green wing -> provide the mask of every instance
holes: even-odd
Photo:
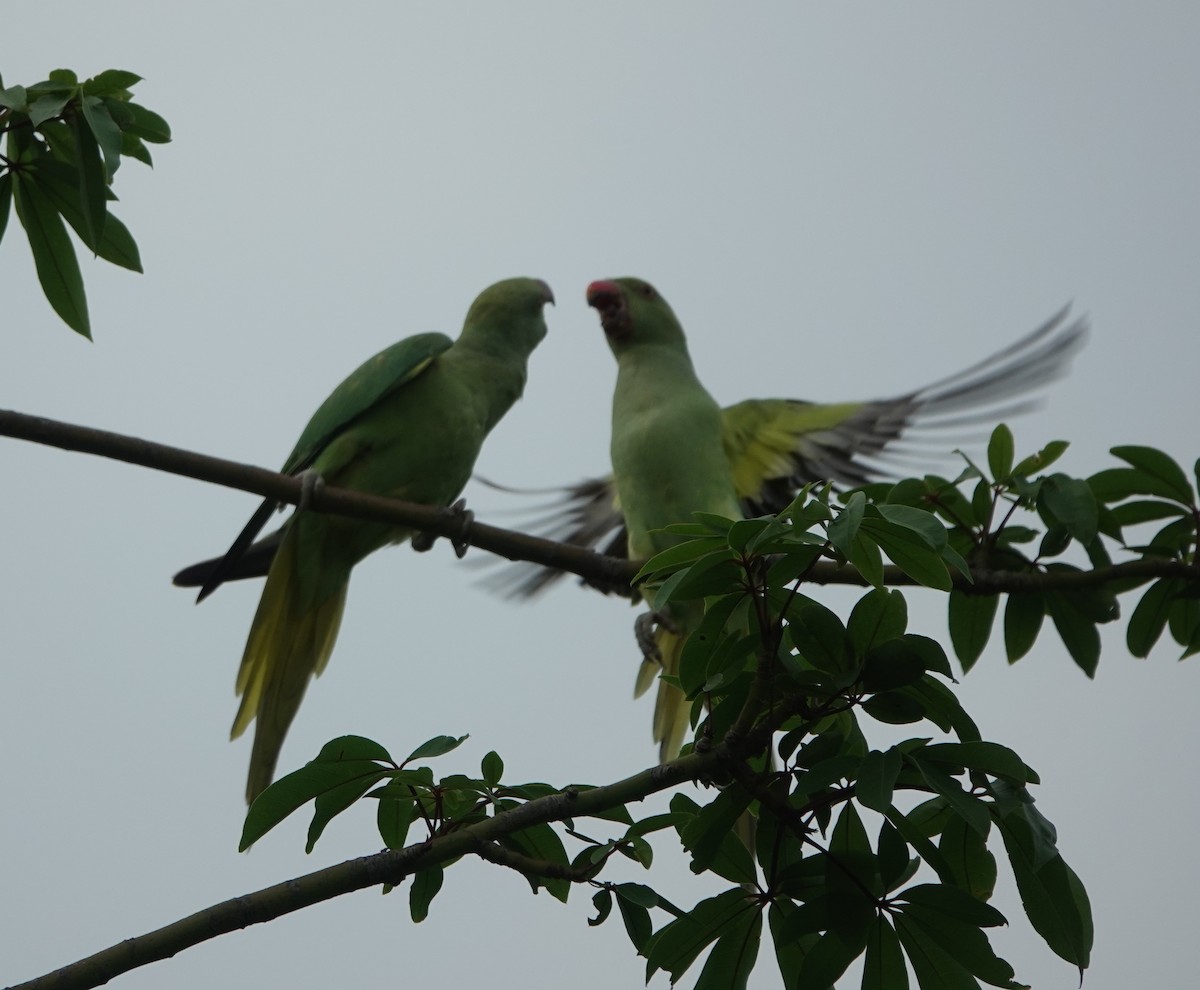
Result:
[[[925,468],[934,459],[945,454],[947,437],[960,429],[994,424],[1038,405],[1035,393],[1066,373],[1071,359],[1086,340],[1087,322],[1082,316],[1069,322],[1066,307],[1041,326],[1003,350],[948,378],[894,398],[864,402],[825,404],[789,399],[750,399],[722,409],[723,440],[736,490],[748,518],[782,510],[805,483],[829,481],[847,488]],[[560,496],[530,528],[538,535],[617,556],[627,555],[624,519],[611,476],[590,479],[556,490]],[[524,597],[538,593],[562,575],[560,571],[530,567],[514,581],[510,573],[493,582],[511,596]]]
[[[282,473],[295,474],[309,467],[329,444],[381,401],[421,375],[454,342],[441,332],[413,335],[388,347],[363,363],[332,392],[310,419],[282,469]],[[223,557],[199,563],[178,573],[173,580],[179,586],[200,586],[196,602],[201,601],[229,579],[264,575],[269,567],[282,533],[273,533],[258,544],[253,542],[281,503],[269,498],[260,505]],[[251,558],[246,567],[242,562],[247,556]]]
[[[429,367],[436,357],[449,349],[454,342],[442,333],[427,333],[412,336],[388,347],[363,363],[334,390],[312,416],[282,468],[283,473],[294,474],[308,467],[328,444],[365,413],[386,397],[416,378]]]

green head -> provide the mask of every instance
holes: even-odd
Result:
[[[593,282],[587,287],[587,303],[597,310],[610,347],[617,357],[630,348],[643,344],[676,346],[686,351],[685,337],[681,326],[668,304],[649,283],[637,278],[627,277]]]
[[[477,345],[484,341],[493,347],[498,346],[528,355],[545,336],[547,332],[543,311],[545,304],[554,302],[554,296],[547,283],[539,279],[521,277],[500,281],[483,290],[472,303],[464,323],[463,338],[469,338]]]

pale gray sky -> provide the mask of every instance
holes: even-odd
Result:
[[[1022,450],[1061,436],[1074,442],[1062,468],[1083,476],[1107,465],[1113,443],[1153,443],[1192,464],[1200,299],[1199,9],[1189,2],[968,5],[634,4],[192,4],[67,2],[26,6],[5,36],[0,62],[6,84],[34,82],[59,65],[88,74],[113,66],[145,75],[136,97],[171,121],[176,142],[154,150],[158,168],[122,167],[118,208],[143,250],[144,277],[84,262],[96,344],[79,341],[44,304],[17,229],[0,247],[0,404],[268,466],[279,464],[317,403],[365,357],[398,338],[428,329],[455,333],[470,300],[485,284],[516,273],[546,278],[559,296],[525,396],[484,449],[480,471],[515,485],[562,483],[605,470],[612,361],[582,290],[592,278],[635,273],[655,282],[685,323],[700,374],[719,401],[774,394],[837,401],[895,394],[961,368],[1033,327],[1070,298],[1093,319],[1091,343],[1045,409],[1014,424]],[[115,463],[2,439],[6,506],[0,540],[4,632],[0,676],[4,811],[0,819],[0,981],[23,980],[223,899],[379,848],[369,808],[339,819],[306,858],[301,816],[239,856],[247,741],[229,744],[234,676],[259,586],[228,587],[198,609],[168,579],[179,566],[224,549],[257,503],[254,497]],[[428,556],[384,550],[358,568],[330,670],[309,690],[280,765],[298,767],[335,734],[360,731],[402,753],[434,733],[473,734],[441,767],[471,773],[496,748],[514,780],[607,782],[650,763],[649,705],[628,700],[635,666],[628,605],[566,586],[528,607],[498,602],[442,543]],[[1098,936],[1089,990],[1182,985],[1194,968],[1194,762],[1200,669],[1164,643],[1146,662],[1128,659],[1114,630],[1093,683],[1075,669],[1052,635],[1011,670],[997,645],[964,680],[960,694],[988,737],[1012,746],[1043,775],[1039,799],[1094,901]],[[591,931],[586,890],[564,908],[502,869],[471,862],[453,868],[426,924],[411,926],[405,895],[359,894],[215,941],[119,979],[119,987],[306,986],[487,979],[500,986],[638,987],[644,974],[616,919]],[[1044,989],[1076,987],[1076,974],[1039,942],[1008,883],[997,900],[1012,924],[994,940],[1022,979]],[[657,846],[674,900],[706,895],[668,838]],[[913,631],[944,636],[944,604],[933,595],[911,609]],[[503,524],[514,501],[476,487],[467,493],[481,519]],[[766,947],[751,985],[780,985]]]

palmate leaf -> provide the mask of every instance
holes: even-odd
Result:
[[[747,916],[760,913],[760,908],[742,888],[735,888],[701,901],[690,911],[665,926],[654,935],[646,947],[647,963],[646,975],[647,981],[660,969],[669,972],[673,984],[687,970],[704,949],[740,924],[745,926]]]
[[[704,965],[695,985],[695,990],[744,990],[758,955],[762,929],[762,910],[754,910],[742,914],[734,925],[717,940]]]
[[[87,247],[104,260],[133,271],[141,273],[142,267],[137,246],[125,225],[111,213],[107,213],[99,240],[93,240],[80,205],[78,169],[52,158],[45,158],[38,162],[37,174],[38,184],[58,211]]]

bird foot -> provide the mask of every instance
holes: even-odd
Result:
[[[325,487],[325,482],[322,476],[316,470],[309,468],[296,475],[301,482],[301,492],[299,501],[297,506],[298,510],[306,510],[312,507],[313,500]]]
[[[666,613],[652,610],[638,615],[634,623],[635,636],[645,661],[661,665],[662,656],[656,641],[656,633],[659,627],[673,633],[678,633],[679,629]]]
[[[460,523],[458,535],[450,537],[451,544],[458,558],[464,557],[469,545],[470,530],[475,518],[473,511],[467,509],[465,499],[460,498],[445,510],[458,517]],[[411,545],[416,552],[426,552],[432,547],[439,535],[425,531],[421,531],[413,534],[410,540]]]

